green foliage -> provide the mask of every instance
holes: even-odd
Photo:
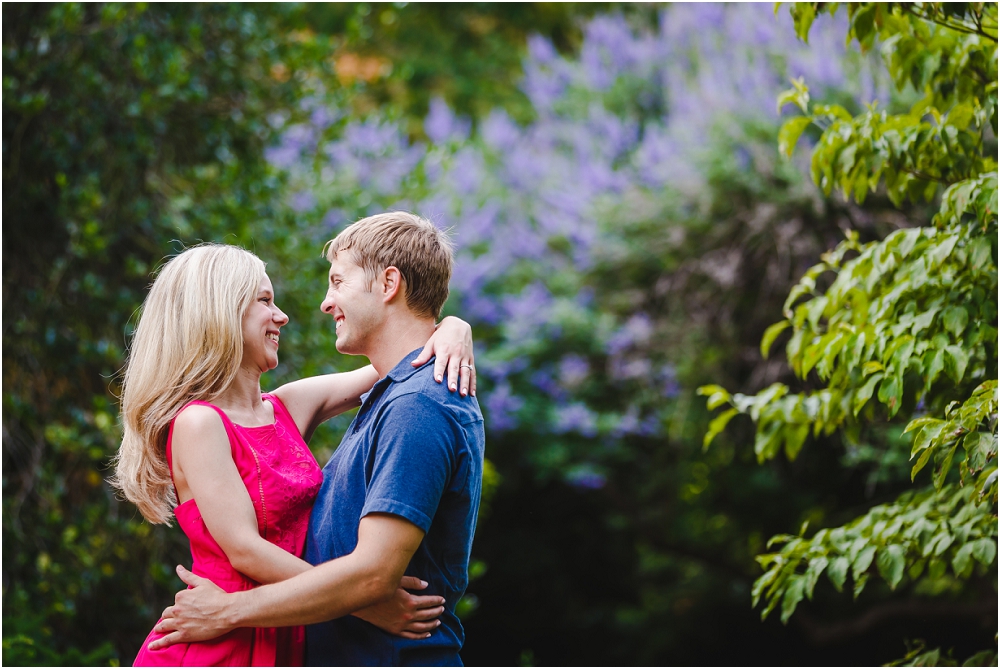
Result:
[[[997,667],[997,653],[991,650],[981,651],[971,656],[960,664],[957,660],[953,659],[951,651],[942,653],[940,648],[926,650],[926,644],[922,641],[916,641],[903,658],[887,664],[886,666],[926,667],[937,666],[990,667]]]
[[[811,538],[778,535],[770,541],[782,550],[757,557],[766,572],[754,585],[754,606],[763,601],[762,618],[781,605],[781,621],[787,621],[803,598],[810,598],[823,570],[839,591],[851,575],[855,598],[875,572],[893,589],[910,581],[921,592],[921,582],[945,578],[967,581],[975,574],[991,576],[995,585],[997,472],[997,9],[995,3],[860,3],[848,5],[849,35],[865,49],[879,48],[897,87],[911,86],[922,96],[906,114],[889,114],[873,105],[855,117],[840,106],[812,104],[804,81],[779,97],[779,107],[792,103],[807,115],[788,119],[778,137],[782,153],[790,154],[804,129],[814,123],[823,131],[812,153],[812,179],[828,194],[835,188],[861,205],[869,192],[884,192],[896,206],[919,201],[940,202],[931,226],[902,228],[879,240],[863,243],[854,232],[807,271],[789,294],[783,309],[785,318],[765,331],[760,350],[766,357],[779,337],[791,330],[785,351],[793,373],[814,389],[796,392],[779,382],[752,396],[733,394],[718,386],[703,387],[710,408],[731,407],[717,417],[704,439],[708,445],[736,414],[747,414],[756,424],[755,452],[762,463],[782,452],[794,460],[809,437],[841,431],[849,443],[859,443],[890,421],[907,421],[905,432],[913,434],[911,479],[933,461],[933,486],[909,492],[840,527],[820,530]],[[804,40],[818,11],[836,12],[836,5],[798,3],[791,9],[798,33]],[[939,657],[917,653],[906,660],[935,663]],[[957,488],[951,473],[956,456],[959,460]]]
[[[269,118],[278,110],[295,109],[318,66],[317,44],[278,39],[276,8],[212,5],[8,4],[3,5],[3,295],[5,308],[3,354],[4,663],[92,663],[125,660],[178,583],[171,568],[187,554],[182,537],[139,521],[133,508],[119,503],[104,482],[108,462],[119,442],[114,378],[122,363],[127,324],[141,302],[153,270],[176,239],[220,238],[240,242],[253,222],[267,219],[276,179],[261,155],[275,133]]]
[[[781,545],[780,551],[761,555],[756,558],[766,573],[754,583],[753,604],[767,601],[761,615],[764,619],[780,604],[782,621],[787,621],[802,598],[812,599],[815,586],[824,571],[835,588],[841,592],[850,577],[855,599],[862,593],[869,579],[872,566],[894,591],[902,582],[913,582],[921,589],[920,581],[936,581],[949,578],[946,571],[950,566],[955,578],[966,579],[976,570],[984,575],[996,559],[995,518],[988,506],[971,503],[975,492],[969,487],[944,486],[939,491],[933,488],[905,493],[894,503],[876,506],[859,518],[841,527],[819,530],[810,540],[801,536],[777,535],[770,540],[769,545]],[[935,585],[924,583],[923,590],[933,592]]]
[[[535,112],[518,86],[527,37],[533,34],[548,37],[565,53],[577,48],[581,41],[580,20],[611,8],[611,3],[473,3],[451,4],[423,3],[313,3],[288,16],[287,24],[301,33],[332,36],[338,79],[351,89],[350,104],[361,115],[383,106],[398,110],[408,119],[407,130],[412,136],[423,137],[422,123],[432,97],[442,97],[458,112],[478,120],[500,107],[519,121],[529,121]],[[625,11],[644,21],[656,20],[649,8],[624,6]]]

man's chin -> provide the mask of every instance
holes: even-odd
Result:
[[[339,353],[347,355],[359,355],[360,353],[353,348],[348,341],[338,339],[336,343],[336,348]]]

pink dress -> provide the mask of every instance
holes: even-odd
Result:
[[[264,538],[300,558],[303,554],[311,509],[322,482],[322,473],[287,410],[277,397],[263,393],[262,398],[274,406],[275,423],[266,426],[246,427],[233,424],[219,407],[199,401],[189,403],[212,407],[219,413],[229,437],[233,458],[256,512],[259,531]],[[299,627],[280,628],[239,628],[211,641],[176,644],[161,650],[149,651],[147,644],[163,635],[151,631],[136,658],[133,666],[302,666],[305,628]],[[191,499],[177,506],[174,512],[178,523],[189,539],[193,563],[191,572],[209,579],[227,592],[252,589],[257,583],[234,569],[224,552],[210,534],[201,516],[195,500]],[[166,459],[172,470],[171,446],[172,423],[166,446]]]

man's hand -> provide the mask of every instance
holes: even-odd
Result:
[[[175,597],[175,604],[166,608],[162,615],[163,620],[157,624],[154,630],[166,635],[148,644],[149,651],[165,648],[176,643],[202,641],[218,637],[235,627],[227,625],[229,606],[229,602],[234,596],[226,593],[209,580],[198,576],[178,564],[176,571],[182,581],[194,587],[178,592]]]
[[[432,631],[440,625],[438,618],[444,611],[445,598],[438,596],[419,596],[410,594],[407,590],[421,590],[427,587],[427,583],[411,576],[404,576],[395,594],[389,599],[353,613],[354,616],[370,623],[391,634],[410,639],[428,638]]]

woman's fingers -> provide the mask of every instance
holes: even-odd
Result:
[[[465,371],[461,367],[462,363],[460,357],[456,355],[449,358],[447,362],[448,368],[448,387],[450,391],[454,391],[458,389],[458,382],[461,371]]]
[[[460,392],[463,397],[470,394],[475,396],[476,380],[476,372],[473,358],[469,358],[460,364]]]
[[[433,354],[433,336],[426,344],[418,356],[412,361],[411,365],[414,367],[418,367],[426,363],[430,359]],[[439,380],[439,376],[436,372],[435,378]]]

